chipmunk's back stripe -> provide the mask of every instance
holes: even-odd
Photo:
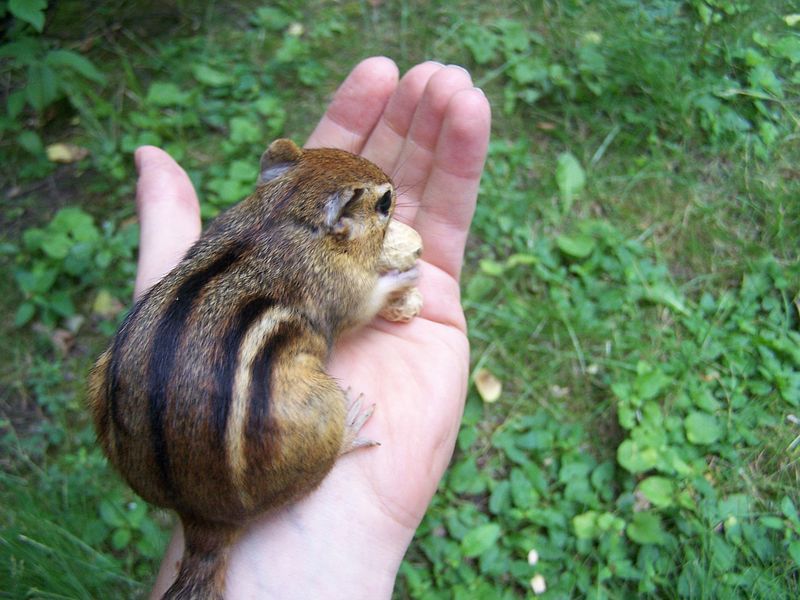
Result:
[[[249,411],[246,428],[247,439],[259,439],[269,427],[269,418],[271,398],[270,382],[272,381],[272,372],[275,360],[289,340],[296,339],[300,334],[301,327],[297,322],[289,321],[284,321],[273,332],[268,343],[263,346],[253,360],[250,395]]]
[[[220,359],[213,368],[217,394],[211,408],[212,412],[212,422],[220,447],[224,447],[226,429],[232,403],[234,375],[238,363],[240,347],[246,334],[255,320],[276,303],[272,298],[260,297],[247,301],[242,307],[234,320],[234,324],[224,336],[220,344],[219,355]]]
[[[195,300],[210,281],[231,267],[241,256],[245,249],[245,245],[240,243],[233,246],[209,265],[191,276],[178,288],[157,327],[151,349],[148,376],[149,417],[154,455],[165,487],[173,491],[168,452],[163,421],[167,398],[167,393],[184,326],[191,313]]]

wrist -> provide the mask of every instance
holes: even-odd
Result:
[[[297,503],[261,517],[247,526],[230,552],[226,577],[226,599],[235,600],[255,598],[288,600],[314,598],[359,600],[390,598],[399,566],[415,530],[388,518],[373,495],[353,490],[348,482],[337,477],[328,477],[317,491]],[[158,599],[174,578],[183,547],[182,533],[178,527],[163,564],[153,595]]]
[[[375,506],[359,506],[367,500],[360,495],[344,493],[336,494],[335,481],[297,504],[261,519],[248,529],[231,554],[227,581],[230,598],[278,598],[287,600],[313,598],[371,599],[390,598],[399,566],[414,532],[388,521]]]

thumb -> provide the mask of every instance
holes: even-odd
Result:
[[[139,175],[136,194],[137,211],[140,223],[140,245],[134,294],[137,298],[158,281],[176,265],[200,234],[201,226],[198,200],[192,184],[184,170],[165,151],[152,146],[142,146],[135,152],[135,163]]]

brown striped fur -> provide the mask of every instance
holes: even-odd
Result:
[[[261,161],[262,176],[255,193],[217,218],[178,266],[141,298],[89,375],[89,402],[102,448],[133,489],[149,502],[178,511],[184,525],[186,548],[179,576],[164,598],[222,598],[226,552],[243,524],[260,513],[299,498],[317,486],[354,435],[346,430],[347,400],[344,393],[324,369],[333,341],[345,330],[370,321],[390,292],[413,282],[378,275],[377,267],[384,236],[395,202],[389,178],[377,166],[349,153],[328,149],[302,150],[286,139],[271,144]]]

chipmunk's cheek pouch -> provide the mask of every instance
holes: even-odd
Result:
[[[258,183],[263,184],[268,183],[284,174],[294,167],[300,159],[302,155],[302,151],[292,140],[286,139],[278,139],[271,143],[265,152],[261,156],[260,162]]]

